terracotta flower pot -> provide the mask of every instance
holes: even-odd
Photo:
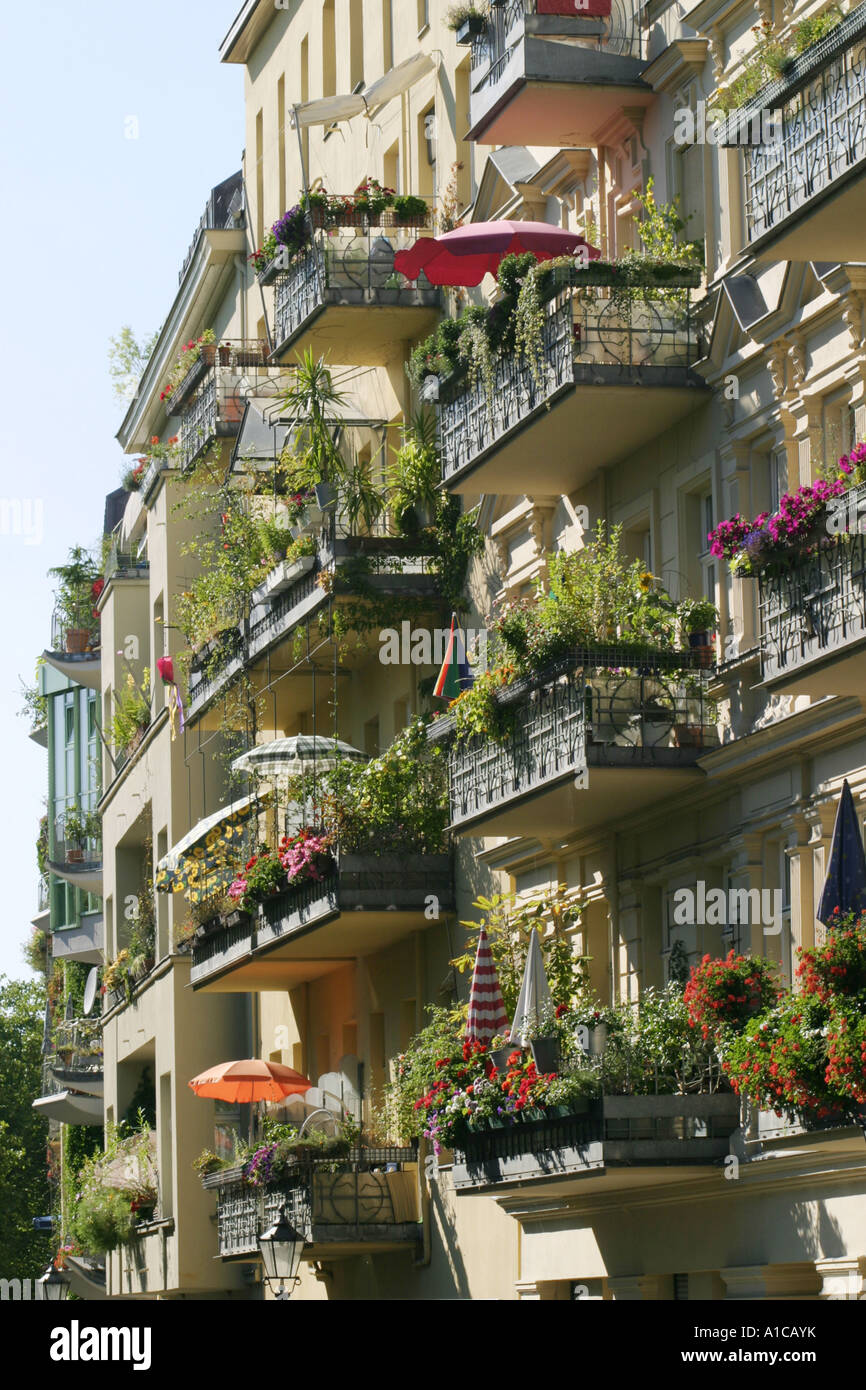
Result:
[[[81,654],[85,652],[87,647],[90,636],[89,630],[83,629],[69,628],[66,633],[66,651],[70,654]]]

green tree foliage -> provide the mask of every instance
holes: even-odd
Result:
[[[50,1254],[49,1238],[32,1231],[32,1218],[47,1213],[49,1200],[46,1179],[46,1125],[32,1109],[32,1101],[41,1093],[41,1052],[45,995],[43,983],[15,981],[0,975],[0,1211],[2,1215],[2,1276],[6,1278],[36,1278],[44,1269]]]
[[[124,325],[116,336],[110,337],[108,350],[109,370],[116,399],[125,402],[131,401],[135,396],[139,380],[147,364],[158,337],[158,331],[138,341],[129,325]]]

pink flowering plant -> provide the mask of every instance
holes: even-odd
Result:
[[[279,857],[271,852],[268,847],[264,846],[248,860],[242,871],[238,873],[228,889],[228,896],[238,909],[247,912],[253,912],[260,901],[277,893],[286,887],[286,871]]]
[[[304,826],[296,835],[283,837],[279,849],[279,860],[291,885],[297,885],[308,882],[320,882],[334,869],[333,840],[329,835]]]
[[[796,493],[783,495],[777,512],[763,511],[751,520],[739,514],[720,523],[708,536],[711,554],[727,560],[733,573],[742,577],[782,572],[793,563],[808,558],[838,542],[826,524],[826,513],[831,502],[866,481],[866,442],[861,442],[840,458],[814,484],[801,486]]]

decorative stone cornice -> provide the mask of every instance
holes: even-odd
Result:
[[[664,92],[676,91],[703,71],[710,48],[710,40],[703,38],[691,39],[677,39],[670,43],[663,51],[642,73],[642,78],[657,91]]]

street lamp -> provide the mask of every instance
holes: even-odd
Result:
[[[69,1279],[51,1263],[41,1277],[37,1280],[37,1284],[42,1287],[42,1298],[49,1301],[62,1301],[67,1298],[70,1287]]]
[[[259,1236],[258,1242],[267,1283],[280,1283],[280,1293],[286,1299],[285,1285],[293,1286],[301,1281],[297,1273],[306,1238],[289,1223],[284,1206],[280,1211],[276,1222],[269,1230]]]

